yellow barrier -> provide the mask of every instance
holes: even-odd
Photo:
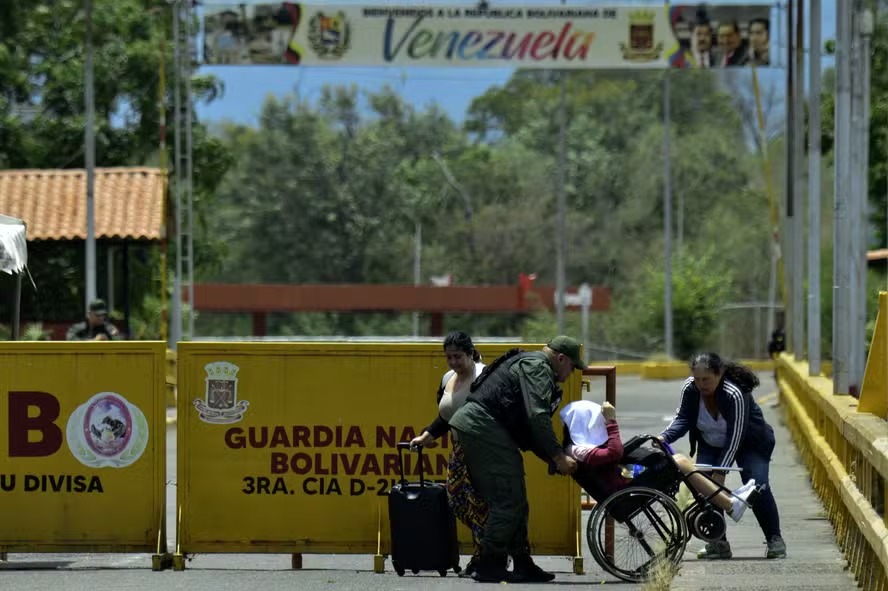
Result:
[[[650,361],[641,363],[638,372],[642,379],[661,380],[674,380],[687,378],[690,374],[687,362],[679,361]],[[771,360],[743,360],[739,362],[754,371],[772,371],[775,363]],[[626,371],[622,366],[618,366],[618,372],[622,375],[630,372]]]
[[[888,292],[881,292],[879,296],[879,311],[877,315],[875,328],[867,362],[862,388],[860,402],[860,411],[872,413],[883,419],[888,419]]]
[[[844,552],[860,586],[865,590],[883,590],[888,588],[888,528],[876,508],[884,513],[886,498],[885,480],[888,476],[888,423],[872,414],[858,412],[856,399],[846,395],[834,395],[832,382],[824,377],[808,377],[808,364],[794,362],[791,355],[783,354],[778,361],[778,379],[787,425],[809,471],[813,487],[821,498],[835,530],[838,545]],[[875,362],[872,353],[885,345],[873,342],[869,364]],[[885,311],[886,298],[881,297],[881,312]],[[879,338],[886,338],[884,331]]]
[[[0,521],[0,552],[156,552],[153,563],[156,569],[168,565],[164,519],[165,496],[166,426],[164,418],[164,344],[159,342],[122,342],[106,343],[0,342],[0,388],[7,399],[0,407],[0,421],[6,433],[0,440],[0,490],[3,496],[3,517]]]
[[[605,360],[607,361],[593,361],[589,362],[589,366],[613,366],[617,368],[618,375],[640,375],[642,371],[642,367],[645,362],[640,361]]]
[[[184,555],[197,552],[320,553],[376,553],[378,570],[390,545],[386,494],[398,479],[396,443],[411,438],[436,416],[435,391],[447,367],[440,344],[318,343],[179,343],[178,356],[179,385],[178,416],[178,503],[180,511],[175,568],[184,568]],[[534,553],[578,557],[580,497],[572,479],[548,476],[544,463],[529,455],[526,464],[531,513],[530,538]],[[425,466],[426,474],[437,480],[445,477],[449,450],[446,446],[428,450]],[[564,386],[564,402],[580,399],[581,378],[577,372]],[[513,345],[489,344],[478,347],[488,363]],[[415,457],[408,453],[407,472],[412,480],[418,475]],[[460,538],[464,552],[471,548],[469,532],[460,524]],[[542,345],[523,345],[526,350],[538,350]]]

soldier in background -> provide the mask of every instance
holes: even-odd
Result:
[[[108,314],[107,308],[105,303],[102,299],[97,299],[89,302],[86,320],[73,325],[69,329],[67,333],[66,340],[70,341],[107,340],[118,340],[122,338],[119,331],[107,318]]]
[[[768,353],[770,358],[776,361],[777,356],[786,350],[786,338],[784,326],[784,317],[782,313],[778,313],[776,320],[776,326],[771,335],[768,345]],[[774,370],[774,379],[776,384],[778,378],[776,364]],[[779,392],[779,383],[778,390]]]

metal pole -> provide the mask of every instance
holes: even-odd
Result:
[[[850,95],[851,91],[850,52],[851,33],[850,0],[837,0],[836,19],[836,69],[835,142],[834,227],[833,277],[833,314],[832,318],[833,342],[833,381],[835,393],[845,394],[849,393],[850,377],[848,363],[849,359],[848,320],[849,281],[848,258],[849,252],[848,229],[848,190],[851,174],[849,161],[851,114]]]
[[[85,0],[85,42],[86,48],[84,82],[85,86],[85,145],[84,152],[85,156],[86,190],[86,215],[87,219],[85,256],[86,260],[86,286],[85,293],[87,306],[90,301],[96,298],[97,291],[96,282],[96,258],[94,198],[95,176],[95,116],[93,52],[92,32],[93,26],[93,0]]]
[[[784,64],[782,62],[783,54],[779,50],[783,44],[779,42],[780,32],[784,31],[782,20],[784,8],[784,4],[782,2],[778,2],[776,6],[777,8],[777,24],[776,31],[778,31],[778,43],[777,45],[778,51],[772,53],[772,58],[777,57],[775,65],[781,68]]]
[[[560,74],[559,134],[558,171],[557,206],[556,239],[556,312],[557,332],[563,335],[565,327],[566,259],[566,128],[566,104],[567,70],[562,70]]]
[[[860,216],[861,178],[860,170],[861,154],[862,96],[860,76],[861,48],[860,43],[858,9],[861,4],[860,0],[852,0],[850,17],[851,23],[850,59],[851,99],[851,121],[849,162],[850,182],[848,193],[847,223],[848,233],[848,250],[845,257],[849,277],[848,290],[848,316],[846,320],[848,345],[848,393],[853,395],[857,393],[859,385],[857,370],[857,361],[861,351],[858,341],[856,322],[859,307],[858,288],[858,278],[860,266],[856,256],[856,246],[859,241],[860,230],[858,223]]]
[[[579,286],[579,290],[581,309],[581,326],[583,349],[583,359],[584,363],[588,363],[590,346],[589,337],[589,314],[591,303],[591,297],[592,291],[590,286],[584,282]]]
[[[421,285],[421,268],[422,246],[422,224],[417,217],[415,224],[414,263],[414,285],[417,286]],[[413,311],[413,336],[416,337],[419,335],[419,311]]]
[[[159,63],[158,107],[159,111],[159,157],[161,173],[161,182],[163,186],[162,215],[163,233],[160,246],[161,319],[160,328],[160,336],[161,340],[169,343],[167,282],[168,278],[167,263],[168,233],[168,211],[167,207],[168,175],[166,137],[167,128],[166,121],[166,64],[165,60],[166,46],[165,31],[163,31],[160,42]]]
[[[804,214],[803,210],[804,166],[804,99],[805,95],[804,64],[805,57],[804,34],[804,0],[797,0],[797,8],[795,22],[795,63],[794,68],[795,80],[793,97],[795,102],[793,123],[794,142],[793,167],[794,183],[792,196],[793,204],[793,268],[792,292],[793,308],[793,350],[796,361],[800,361],[804,358],[805,348],[805,317],[804,276]]]
[[[794,168],[796,161],[795,156],[795,126],[796,108],[795,91],[796,80],[794,52],[794,10],[795,0],[788,0],[786,7],[786,51],[787,55],[786,68],[786,100],[785,145],[784,214],[782,218],[781,251],[785,266],[790,271],[784,275],[784,304],[788,308],[783,316],[783,328],[786,332],[788,341],[787,346],[792,347],[793,343],[790,330],[793,322],[793,311],[797,303],[792,299],[794,293],[792,268],[798,261],[798,257],[793,251],[793,242],[794,187],[795,179]]]
[[[106,303],[109,310],[114,310],[115,306],[114,287],[115,280],[114,257],[115,248],[109,245],[106,249]]]
[[[473,225],[473,209],[471,196],[464,187],[456,179],[447,165],[445,160],[436,152],[432,152],[432,159],[438,164],[449,186],[453,188],[463,199],[464,209],[464,216],[468,227],[470,252],[474,257],[474,247],[475,243]]]
[[[664,178],[663,182],[664,216],[664,335],[665,354],[671,358],[673,354],[672,280],[672,190],[671,167],[671,147],[670,143],[671,121],[670,73],[668,69],[664,72],[663,87],[663,114],[664,136],[663,144],[664,156]]]
[[[808,302],[807,313],[809,376],[818,376],[821,372],[821,329],[820,325],[821,309],[820,291],[821,287],[820,269],[821,183],[821,118],[820,114],[821,74],[821,0],[810,0],[810,42],[808,111],[809,115],[808,138],[809,177],[808,182],[809,209],[808,214]]]
[[[192,87],[191,81],[193,44],[192,25],[192,0],[188,0],[184,2],[185,8],[185,33],[186,37],[185,52],[183,59],[185,83],[185,105],[186,155],[187,159],[186,174],[187,224],[187,252],[188,256],[186,269],[187,277],[188,318],[188,340],[194,339],[195,333],[194,327],[196,314],[194,302],[194,241],[193,172],[193,142]]]
[[[756,308],[754,322],[755,327],[754,350],[754,359],[762,359],[762,354],[761,347],[763,339],[761,334],[762,330],[762,308]],[[765,312],[767,312],[767,308],[765,308]]]
[[[684,223],[684,191],[679,191],[677,198],[677,225],[676,252],[678,260],[681,261],[682,257],[683,245]]]
[[[20,340],[21,319],[21,302],[22,280],[22,274],[27,271],[25,269],[21,269],[16,273],[15,284],[15,291],[13,304],[12,333],[12,340]]]
[[[858,56],[858,66],[853,73],[859,75],[859,80],[854,80],[854,87],[860,87],[858,138],[858,159],[855,176],[859,177],[859,183],[852,226],[854,233],[851,247],[854,276],[856,315],[851,319],[852,331],[852,361],[850,386],[849,390],[852,394],[859,395],[866,367],[866,326],[868,317],[866,292],[867,276],[866,255],[867,251],[868,204],[869,140],[871,69],[871,38],[873,31],[873,14],[860,0],[855,14],[857,22],[856,35],[859,47]]]
[[[767,132],[761,98],[760,86],[756,66],[752,64],[752,78],[756,107],[763,172],[769,202],[771,234],[770,265],[768,292],[767,334],[771,335],[775,328],[775,314],[778,279],[781,287],[781,302],[785,302],[786,294],[782,263],[781,265],[780,222],[779,206],[773,183],[773,176],[771,170]]]
[[[182,336],[182,220],[182,182],[181,159],[182,144],[181,129],[181,71],[180,4],[178,0],[174,0],[172,8],[173,22],[174,66],[173,70],[174,86],[174,172],[173,178],[175,199],[176,241],[176,263],[172,301],[171,328],[170,333],[172,348],[176,347]]]

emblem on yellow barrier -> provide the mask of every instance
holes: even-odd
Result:
[[[246,400],[237,401],[237,374],[240,367],[228,362],[215,362],[207,364],[204,368],[207,373],[205,399],[195,399],[193,404],[199,413],[200,419],[205,422],[215,424],[226,424],[240,421],[249,404]]]
[[[137,460],[146,449],[149,437],[148,423],[142,411],[119,394],[112,392],[100,392],[81,405],[71,414],[67,423],[66,436],[69,449],[76,459],[86,466],[95,468],[102,467],[122,468],[128,466]]]

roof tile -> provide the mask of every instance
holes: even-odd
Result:
[[[86,238],[86,175],[83,169],[60,170],[0,170],[0,213],[23,219],[27,225],[27,240],[70,240]],[[160,240],[163,236],[163,214],[164,188],[163,175],[160,169],[144,167],[95,168],[95,237],[101,239]]]

